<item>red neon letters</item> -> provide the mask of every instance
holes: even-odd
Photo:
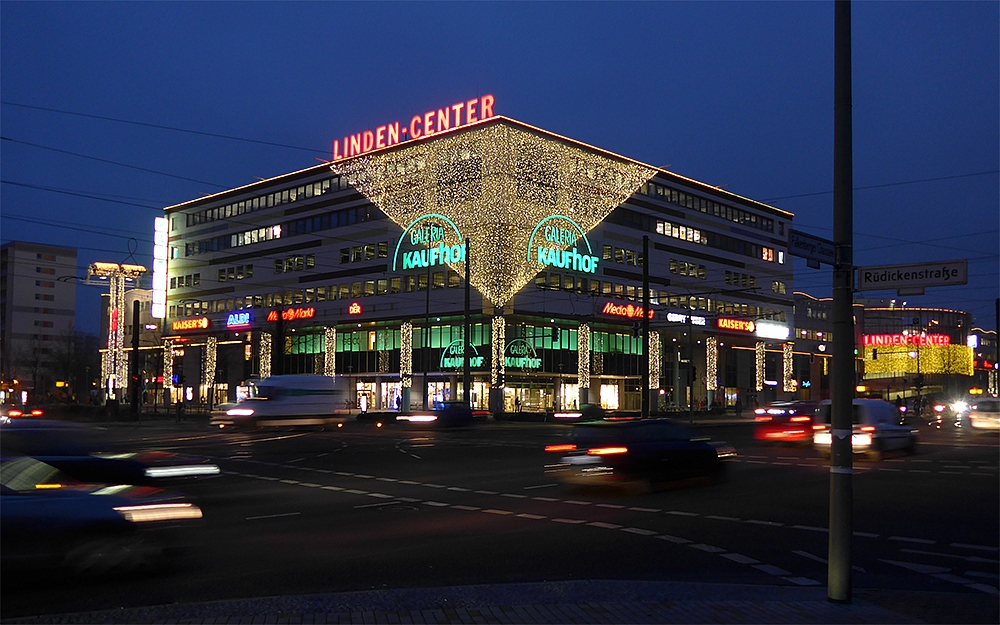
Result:
[[[719,318],[717,321],[717,326],[721,329],[739,331],[751,333],[755,332],[756,324],[751,320],[747,320],[727,318]]]
[[[311,307],[309,308],[293,308],[284,310],[281,312],[283,320],[289,321],[297,319],[304,319],[313,318],[315,315],[315,309]],[[278,318],[278,310],[273,310],[268,313],[267,320],[269,322],[275,322]]]
[[[631,304],[625,305],[617,305],[611,302],[607,302],[601,312],[605,314],[630,318],[641,318],[643,314],[643,308],[640,306],[635,306]],[[652,319],[655,311],[651,309],[648,313],[648,317]]]
[[[413,116],[408,126],[401,126],[399,121],[349,136],[333,141],[333,161],[360,155],[374,150],[392,146],[407,140],[407,134],[411,140],[432,135],[493,117],[495,98],[491,95],[485,95],[480,98],[476,98],[439,109],[433,109],[421,115]]]
[[[915,334],[911,335],[897,334],[876,334],[872,335],[863,335],[863,344],[866,346],[906,346],[910,345],[919,346],[946,346],[950,345],[950,336],[942,334]]]

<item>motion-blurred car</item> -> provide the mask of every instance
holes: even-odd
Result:
[[[448,400],[450,401],[437,402],[434,410],[424,411],[414,411],[400,414],[395,417],[396,423],[407,423],[416,425],[459,426],[471,424],[474,420],[473,411],[468,402],[457,400]]]
[[[1000,431],[1000,399],[996,398],[980,398],[971,402],[967,413],[969,424],[975,431],[986,432],[995,432]]]
[[[592,404],[583,404],[579,410],[574,410],[558,411],[553,413],[554,421],[558,423],[579,423],[599,421],[606,419],[606,414],[604,410],[600,405]]]
[[[125,485],[103,486],[82,484],[50,465],[30,457],[7,458],[0,465],[0,560],[5,581],[38,580],[27,573],[39,570],[50,572],[67,572],[90,576],[111,573],[130,573],[162,563],[171,550],[183,547],[187,537],[184,532],[202,517],[202,509],[180,497],[157,488]]]
[[[755,418],[754,439],[769,442],[784,442],[804,444],[811,444],[813,436],[813,422],[818,402],[804,401],[780,401],[771,403],[763,407],[755,409]]]
[[[898,451],[909,453],[915,453],[918,440],[917,431],[898,423],[898,411],[894,405],[883,400],[865,399],[854,399],[852,415],[852,449],[855,454],[865,454],[874,459],[880,458],[885,452]],[[816,410],[816,423],[813,427],[813,445],[822,455],[828,457],[831,453],[832,434],[831,429],[832,405],[830,400],[824,400]]]
[[[725,475],[726,460],[736,456],[735,450],[729,445],[698,437],[686,427],[668,419],[641,419],[624,421],[605,421],[575,424],[571,430],[567,441],[546,446],[546,452],[561,455],[559,461],[545,466],[545,473],[564,483],[579,486],[612,486],[640,492],[647,492],[667,484],[696,479],[719,480]]]
[[[44,410],[38,407],[16,406],[11,406],[2,408],[2,416],[10,418],[38,418],[44,416]]]
[[[31,456],[56,468],[78,481],[91,483],[146,485],[167,483],[175,480],[216,476],[220,474],[219,466],[203,458],[185,457],[172,452],[158,451],[132,452],[115,451],[112,444],[105,439],[101,430],[75,423],[45,420],[2,419],[0,423],[0,457]]]

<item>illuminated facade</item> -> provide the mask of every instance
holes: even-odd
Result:
[[[188,353],[201,353],[214,336],[216,387],[234,389],[245,378],[282,372],[334,374],[354,396],[369,395],[369,406],[386,408],[460,396],[465,359],[472,369],[472,402],[498,411],[542,411],[599,402],[612,409],[639,409],[643,351],[656,355],[650,387],[662,408],[734,403],[737,392],[755,395],[757,343],[776,354],[779,370],[762,372],[761,402],[780,392],[788,378],[780,369],[792,328],[792,265],[786,249],[791,213],[491,113],[469,122],[465,103],[461,125],[442,128],[445,108],[412,119],[411,126],[422,129],[422,137],[379,145],[377,127],[368,150],[364,133],[342,138],[333,162],[165,208],[169,229],[167,305],[166,336]],[[465,266],[470,263],[472,335],[463,338]],[[649,241],[649,311],[643,311],[643,236]],[[208,365],[184,361],[173,364],[197,375]],[[650,335],[645,341],[639,331],[642,315],[649,315]],[[476,111],[485,115],[486,95]]]

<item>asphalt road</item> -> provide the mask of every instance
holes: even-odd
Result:
[[[542,447],[565,436],[567,425],[490,423],[446,431],[354,424],[338,429],[266,430],[247,433],[212,430],[207,425],[166,423],[116,427],[112,433],[124,448],[179,450],[216,459],[225,473],[220,477],[181,486],[206,512],[186,559],[174,567],[127,579],[55,582],[43,578],[3,582],[2,618],[126,607],[293,594],[492,583],[599,579],[646,580],[825,587],[829,493],[828,465],[810,447],[766,446],[753,441],[749,424],[695,428],[711,437],[734,444],[739,454],[722,484],[688,485],[641,496],[574,490],[555,483],[543,470],[553,458]],[[980,437],[950,428],[939,431],[924,428],[918,454],[855,462],[854,489],[854,587],[997,594],[999,564],[1000,483],[997,437]]]

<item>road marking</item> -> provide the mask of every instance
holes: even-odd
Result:
[[[727,551],[719,547],[714,546],[701,543],[691,544],[690,547],[697,549],[707,552],[712,553],[719,553]]]
[[[497,491],[481,490],[472,491],[477,494],[490,495],[494,495],[499,494]]]
[[[652,513],[656,513],[660,512],[660,509],[647,508],[643,507],[631,507],[627,510]]]
[[[389,482],[393,483],[398,482],[398,480],[394,478],[381,477],[377,477],[377,481]]]
[[[692,542],[691,540],[664,534],[662,534],[657,536],[658,539],[665,540],[673,543],[680,544],[688,544]]]
[[[521,494],[504,493],[500,496],[509,498],[522,499],[527,498],[527,496],[522,494]]]
[[[895,536],[890,536],[888,539],[890,540],[913,543],[920,544],[931,545],[936,543],[936,540],[923,539]]]
[[[382,507],[398,503],[398,501],[385,501],[371,504],[366,504],[353,506],[354,509],[361,509],[378,507]]]
[[[855,531],[851,534],[854,536],[866,538],[878,538],[880,534],[865,532]]]
[[[525,513],[515,515],[519,518],[523,518],[535,520],[539,520],[547,518],[547,517],[540,515]]]
[[[739,521],[740,519],[734,517],[715,515],[706,515],[705,518],[708,519],[718,520],[731,521]]]
[[[304,482],[302,482],[301,485],[307,487],[318,488],[322,486],[319,484]]]
[[[401,484],[410,485],[419,485],[419,482],[408,480],[399,480],[400,485]]]
[[[640,535],[645,536],[653,536],[659,533],[656,531],[640,528],[626,527],[621,529],[622,531]]]
[[[302,514],[299,512],[290,512],[292,513],[287,513],[246,517],[246,521],[265,519],[287,517],[294,516]]]
[[[424,483],[423,486],[433,488],[446,488],[446,486],[441,484],[429,483]]]
[[[382,493],[375,492],[371,492],[367,494],[369,495],[368,496],[376,498],[389,499],[394,499],[395,497],[391,495]]]
[[[821,584],[818,581],[803,577],[783,577],[783,579],[792,583],[803,586],[812,586]]]
[[[491,509],[485,509],[481,511],[488,514],[503,515],[509,515],[513,514],[513,512],[505,510]]]
[[[558,483],[551,483],[549,484],[538,485],[532,486],[528,486],[524,487],[524,490],[529,490],[545,488],[555,487],[559,485]]]
[[[296,480],[280,479],[281,482],[287,484],[293,485],[297,485],[301,483],[300,481]]]
[[[596,507],[599,507],[611,509],[622,509],[626,506],[621,505],[601,503],[597,504],[596,503]]]
[[[541,497],[535,496],[537,497],[532,497],[533,500],[547,502],[555,502],[560,501],[556,498],[545,497]]]
[[[591,505],[592,502],[585,501],[571,500],[565,500],[563,503],[575,505]]]
[[[360,495],[368,494],[368,491],[361,490],[357,489],[345,489],[343,492],[351,494],[355,494]]]
[[[576,519],[556,518],[551,519],[553,522],[569,524],[581,524],[586,522],[586,520]]]
[[[471,511],[476,511],[481,510],[481,508],[473,506],[461,505],[452,505],[451,508],[460,510]]]
[[[785,524],[778,522],[749,519],[744,522],[750,524],[763,525],[777,527],[782,526]]]
[[[454,487],[448,487],[449,492],[450,491],[459,492],[468,492],[471,490],[469,489],[460,487],[456,487],[452,486]]]
[[[791,574],[790,572],[773,565],[763,564],[756,565],[751,565],[756,569],[769,574],[777,576],[786,576]]]
[[[373,479],[374,477],[375,476],[363,474],[355,474],[354,477],[364,479]]]
[[[592,522],[587,524],[588,525],[605,529],[618,529],[623,526],[615,524],[610,523],[600,522]]]
[[[332,486],[322,486],[321,488],[326,490],[335,491],[343,491],[344,489],[340,487]]]
[[[757,564],[760,562],[753,558],[736,553],[725,553],[721,556],[728,559],[741,564]]]
[[[423,503],[430,506],[437,507],[448,507],[449,505],[450,504],[440,502],[432,501],[424,501]]]
[[[694,517],[699,515],[695,513],[677,511],[666,511],[666,514],[689,517]]]
[[[793,525],[792,528],[795,529],[802,529],[806,530],[824,532],[829,532],[828,528],[818,527],[814,526],[798,525]]]
[[[995,552],[1000,551],[1000,548],[996,547],[977,545],[972,544],[956,543],[952,543],[948,546],[954,547],[971,549],[991,551]]]

